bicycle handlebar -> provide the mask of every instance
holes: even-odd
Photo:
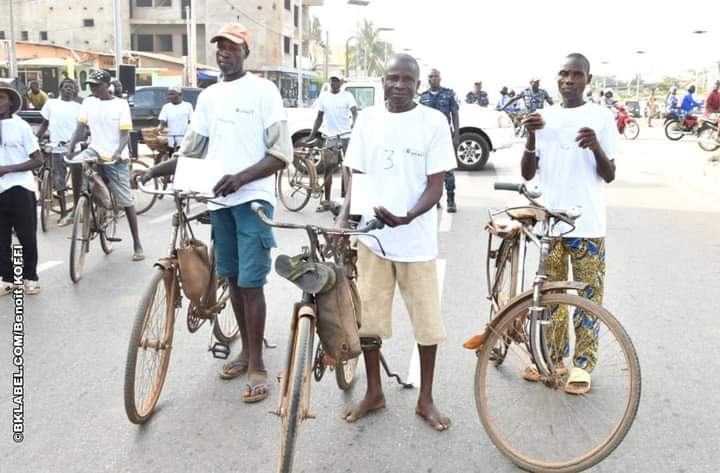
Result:
[[[536,199],[541,197],[542,193],[536,185],[529,189],[525,184],[495,182],[494,187],[495,190],[505,190],[517,192],[531,199]]]
[[[524,183],[519,184],[515,183],[494,182],[494,190],[505,190],[517,192],[526,197],[530,202],[532,204],[545,210],[550,215],[556,219],[565,223],[572,227],[572,231],[575,227],[575,222],[581,215],[581,210],[575,207],[568,210],[549,209],[538,203],[535,199],[541,197],[542,193],[536,185],[529,189]]]
[[[210,196],[196,191],[184,191],[169,189],[153,189],[145,186],[140,179],[135,179],[138,187],[143,193],[158,195],[170,195],[179,198],[190,198],[203,203],[212,203],[224,207],[224,204],[214,201],[214,196]]]
[[[364,227],[357,229],[343,229],[323,227],[308,224],[302,225],[283,222],[277,222],[269,218],[265,212],[263,205],[258,202],[252,202],[251,207],[252,211],[257,214],[261,221],[266,225],[277,228],[310,230],[319,233],[344,236],[349,236],[363,234],[367,233],[373,230],[378,230],[384,228],[385,224],[381,219],[374,219],[368,222]]]

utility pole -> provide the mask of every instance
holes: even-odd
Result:
[[[118,66],[123,63],[123,54],[122,29],[120,9],[119,0],[113,0],[114,28],[114,40],[115,58],[116,78],[119,78],[120,71]],[[10,4],[12,4],[12,0],[10,0]]]
[[[190,76],[191,76],[190,51],[191,26],[190,13],[190,6],[185,6],[186,34],[186,42],[187,50],[185,58],[185,69],[184,86],[190,86],[191,81]]]
[[[9,74],[11,79],[15,79],[18,77],[17,60],[16,50],[15,33],[14,21],[13,6],[13,0],[8,0],[9,8],[10,39],[8,44],[9,46],[8,54]]]
[[[191,28],[189,40],[190,76],[190,87],[197,87],[197,73],[196,69],[197,65],[197,12],[196,8],[197,2],[196,0],[190,0],[190,28]]]
[[[298,67],[297,107],[302,109],[304,105],[303,100],[303,70],[302,66],[303,48],[303,4],[302,0],[299,0],[298,28],[299,32],[299,42],[297,63]]]
[[[329,33],[330,32],[326,31],[325,48],[325,57],[324,70],[325,80],[328,80],[329,72],[329,56],[330,52]]]

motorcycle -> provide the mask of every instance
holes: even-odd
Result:
[[[696,135],[700,128],[700,121],[697,116],[690,112],[678,111],[672,111],[667,114],[665,125],[665,134],[667,138],[673,141],[677,141],[681,139],[686,135]]]
[[[618,106],[617,108],[618,112],[616,120],[616,125],[619,133],[629,140],[633,140],[637,138],[639,134],[640,128],[636,121],[627,111],[624,106]]]
[[[720,135],[719,131],[720,115],[716,114],[709,115],[711,116],[701,118],[699,129],[697,133],[698,139],[698,144],[703,151],[713,152],[720,148]]]

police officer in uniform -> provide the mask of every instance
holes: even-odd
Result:
[[[459,117],[458,113],[459,107],[456,95],[452,89],[441,87],[441,73],[436,69],[432,69],[428,77],[430,88],[420,95],[419,102],[423,105],[431,107],[438,110],[445,115],[451,128],[453,138],[453,142],[456,149],[459,143]],[[447,212],[454,214],[457,210],[455,199],[455,176],[453,170],[446,172],[445,179],[445,189],[447,193]]]

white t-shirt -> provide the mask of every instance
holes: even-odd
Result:
[[[32,130],[31,126],[17,115],[13,115],[11,118],[0,120],[0,166],[15,165],[23,163],[30,159],[29,155],[39,150],[37,140]],[[30,171],[14,172],[3,175],[0,179],[0,193],[4,192],[9,189],[16,186],[21,186],[33,192],[37,191],[34,177],[31,170]]]
[[[162,108],[158,118],[162,121],[166,122],[168,127],[168,145],[172,147],[180,144],[193,114],[193,109],[191,104],[184,101],[176,105],[170,102],[165,104]]]
[[[566,108],[556,105],[540,111],[545,121],[545,127],[536,133],[536,151],[538,158],[538,175],[543,194],[542,201],[549,209],[566,210],[576,206],[582,215],[576,222],[576,229],[566,236],[588,238],[606,237],[606,208],[604,188],[605,183],[598,173],[595,157],[591,150],[579,148],[575,140],[581,128],[586,127],[593,129],[597,136],[601,147],[610,160],[614,160],[620,153],[619,135],[611,112],[605,107],[592,103],[587,103],[577,108]],[[554,234],[557,235],[569,229],[566,224],[557,224]]]
[[[331,137],[337,136],[351,131],[352,119],[351,109],[357,106],[353,95],[346,91],[341,91],[336,94],[328,91],[321,94],[319,98],[319,111],[324,112],[322,129],[325,134]]]
[[[49,128],[51,144],[55,147],[61,142],[69,143],[77,126],[81,111],[81,104],[72,100],[66,101],[59,99],[51,99],[46,102],[41,111],[41,115],[49,122]]]
[[[91,133],[91,140],[90,147],[99,153],[101,160],[109,161],[119,146],[120,140],[120,131],[130,131],[132,127],[130,109],[127,101],[114,97],[109,100],[101,100],[92,96],[84,99],[81,105],[80,122],[88,125]],[[121,154],[122,158],[128,158],[128,148],[126,145]]]
[[[264,131],[277,122],[286,121],[286,115],[279,90],[272,82],[247,72],[241,79],[213,84],[200,94],[190,127],[195,132],[210,139],[206,159],[221,161],[225,174],[235,174],[263,160],[268,149],[264,140]],[[235,206],[254,200],[264,200],[275,206],[275,179],[272,175],[244,185],[238,191],[225,197],[213,199],[227,206]],[[215,210],[221,207],[208,203],[209,210]]]
[[[388,113],[384,104],[367,108],[360,114],[353,130],[345,162],[348,167],[367,174],[369,179],[378,179],[389,182],[388,187],[403,193],[408,211],[414,207],[427,187],[429,175],[451,170],[457,166],[449,128],[445,116],[440,112],[432,108],[418,105],[410,111],[399,113]],[[437,210],[434,205],[430,210],[414,219],[410,224],[393,228],[387,227],[371,233],[379,238],[385,251],[384,257],[374,238],[360,237],[361,241],[379,256],[395,261],[408,262],[429,261],[437,257],[438,249]],[[373,217],[364,215],[363,222]],[[397,186],[398,181],[403,183],[405,187]]]

